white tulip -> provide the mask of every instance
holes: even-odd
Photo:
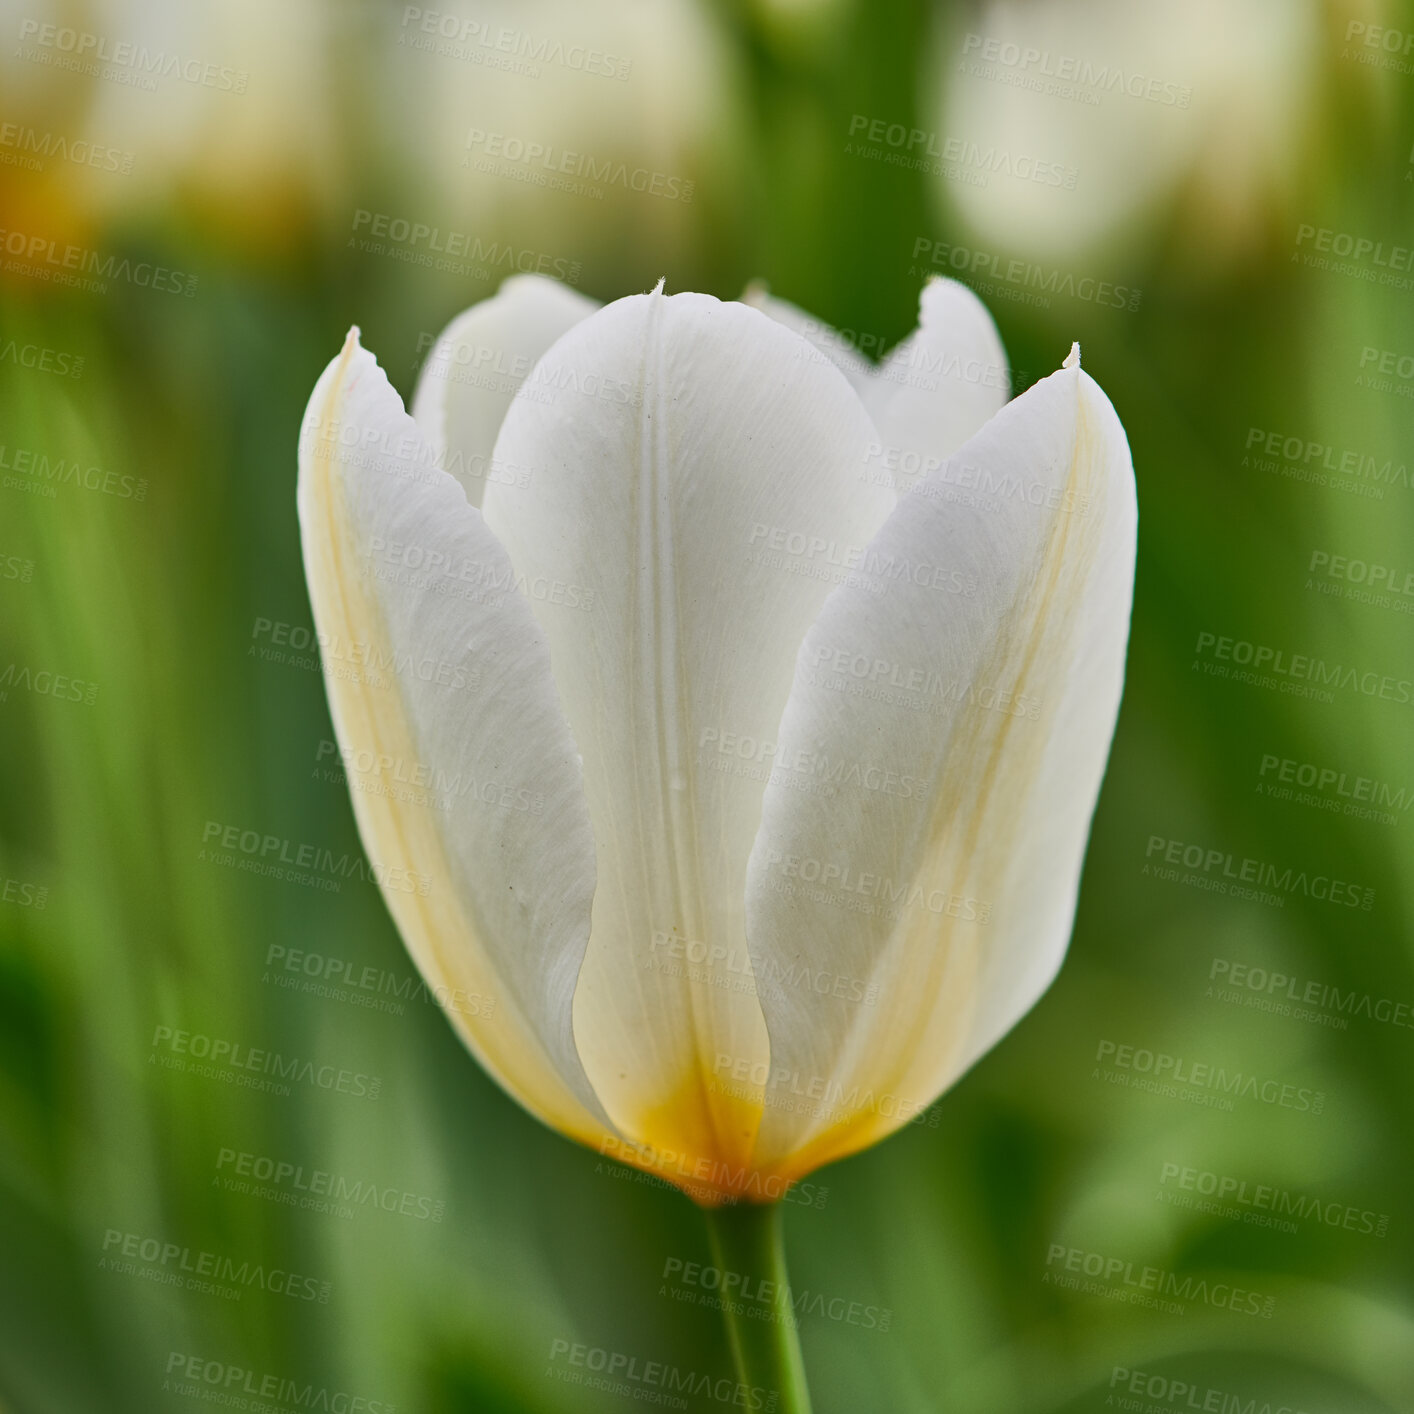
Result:
[[[1135,559],[1136,491],[1124,429],[1077,356],[1005,406],[1005,359],[992,319],[965,287],[938,279],[923,290],[920,327],[880,369],[870,368],[797,309],[756,293],[752,305],[659,290],[602,307],[542,277],[517,277],[452,323],[424,370],[411,417],[354,330],[315,388],[301,437],[298,499],[304,554],[335,726],[365,847],[406,945],[470,1049],[513,1098],[566,1135],[674,1181],[704,1205],[778,1198],[788,1183],[913,1121],[1032,1007],[1059,970],[1072,925],[1085,845],[1121,698]]]

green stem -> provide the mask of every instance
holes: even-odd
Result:
[[[723,1305],[729,1340],[739,1380],[743,1385],[778,1392],[777,1414],[810,1414],[811,1406],[786,1269],[780,1204],[758,1205],[745,1202],[708,1210],[706,1214],[714,1262],[722,1272],[736,1273],[751,1281],[753,1289],[769,1281],[771,1300],[761,1303],[728,1299]]]

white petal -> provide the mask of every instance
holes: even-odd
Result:
[[[761,987],[773,1067],[757,1161],[795,1175],[873,1142],[921,1111],[1028,1010],[1057,972],[1069,938],[1085,845],[1120,700],[1132,591],[1137,512],[1125,434],[1110,404],[1073,355],[1066,367],[1016,399],[952,459],[903,500],[876,537],[866,567],[889,577],[887,594],[836,589],[805,640],[781,730],[781,752],[812,754],[842,768],[840,795],[828,801],[769,787],[750,865],[747,908],[751,953],[763,985],[780,969],[800,969],[830,985]]]
[[[751,308],[698,295],[655,293],[614,302],[573,329],[547,354],[541,367],[582,394],[575,407],[516,399],[497,442],[496,461],[526,469],[526,485],[492,483],[486,517],[528,582],[583,764],[600,869],[591,941],[576,1000],[575,1031],[584,1065],[610,1116],[626,1135],[702,1160],[742,1161],[754,1138],[767,1039],[750,979],[744,929],[745,869],[799,644],[831,586],[890,510],[894,498],[862,475],[872,428],[852,390],[833,365],[804,355],[803,341]],[[743,1063],[729,1075],[716,1066],[723,1054]],[[604,387],[626,390],[622,402],[601,394]]]
[[[808,343],[818,356],[827,359],[839,369],[862,397],[875,375],[873,367],[848,341],[841,333],[793,303],[771,296],[762,282],[752,282],[743,293],[742,300],[798,335]]]
[[[909,489],[978,432],[1008,400],[1009,374],[1005,352],[991,314],[971,290],[956,281],[939,277],[928,280],[920,295],[919,328],[893,350],[874,373],[863,398],[880,434],[880,445],[871,460],[878,472],[900,489]]]
[[[514,395],[525,383],[541,356],[561,335],[600,306],[597,302],[546,276],[518,275],[506,279],[494,297],[476,304],[455,318],[436,340],[422,370],[414,396],[412,415],[438,457],[438,465],[452,472],[460,482],[471,505],[481,506],[495,440]],[[555,388],[541,387],[540,395],[551,401],[556,395]]]
[[[494,1077],[535,1115],[585,1142],[598,1143],[606,1124],[581,1068],[572,1039],[572,997],[588,934],[595,873],[593,842],[577,757],[551,678],[547,646],[500,545],[450,475],[434,467],[432,453],[377,364],[352,333],[312,394],[301,436],[298,500],[306,574],[322,651],[331,712],[364,847],[407,947],[465,1041]]]

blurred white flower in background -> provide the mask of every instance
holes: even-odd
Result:
[[[399,158],[435,208],[426,214],[459,223],[485,237],[515,231],[573,231],[563,242],[577,257],[620,256],[625,239],[646,250],[688,249],[706,237],[699,204],[702,154],[718,142],[730,108],[722,48],[703,8],[693,0],[482,0],[472,5],[450,3],[400,8],[389,26],[397,60],[388,65],[388,114],[402,148]]]
[[[1081,0],[1060,6],[993,0],[967,21],[950,23],[940,35],[934,66],[936,130],[933,145],[945,169],[935,185],[980,236],[1010,253],[1072,257],[1166,214],[1191,224],[1184,243],[1201,265],[1249,245],[1291,192],[1309,147],[1317,74],[1328,61],[1320,0]]]
[[[25,5],[6,21],[3,71],[7,100],[5,109],[7,168],[19,206],[64,236],[116,222],[186,216],[218,243],[264,247],[285,245],[338,195],[342,178],[334,35],[338,13],[330,1],[226,0],[198,5],[173,0],[91,0],[87,3]]]
[[[621,254],[626,237],[646,249],[682,249],[706,238],[697,198],[703,151],[716,146],[729,122],[728,84],[716,32],[696,0],[488,0],[420,6],[340,4],[332,0],[220,0],[197,6],[178,0],[44,0],[15,11],[0,66],[12,139],[0,147],[0,189],[9,212],[30,212],[29,224],[57,238],[74,239],[116,223],[185,218],[216,243],[261,249],[294,245],[315,224],[345,225],[352,205],[373,206],[391,189],[412,202],[415,219],[457,224],[487,238],[572,230],[560,243],[577,258]],[[58,149],[96,154],[93,162],[52,155]]]

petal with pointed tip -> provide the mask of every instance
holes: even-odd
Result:
[[[585,771],[600,870],[592,936],[575,1003],[575,1032],[584,1064],[607,1111],[626,1136],[726,1170],[748,1162],[759,1114],[766,1039],[746,950],[743,909],[746,867],[767,778],[780,767],[775,740],[801,638],[831,588],[894,503],[865,473],[872,426],[844,377],[792,332],[742,304],[657,292],[612,303],[561,338],[541,366],[565,386],[624,388],[623,402],[585,394],[573,408],[516,398],[497,442],[496,459],[526,469],[526,484],[492,483],[485,515],[529,585]],[[787,763],[795,786],[812,789],[810,771]]]
[[[333,722],[364,847],[388,908],[421,972],[470,1049],[505,1089],[542,1120],[587,1143],[598,1143],[609,1129],[577,1057],[572,1034],[572,997],[588,936],[595,872],[593,842],[577,757],[551,676],[547,645],[501,547],[451,476],[434,465],[435,457],[372,356],[360,347],[355,329],[314,389],[300,437],[298,499],[304,561]]]
[[[758,1163],[792,1177],[868,1145],[920,1112],[1029,1010],[1053,978],[1069,941],[1086,841],[1119,706],[1131,604],[1137,515],[1132,467],[1123,429],[1103,392],[1075,363],[1014,400],[952,458],[904,498],[871,543],[864,564],[889,577],[883,596],[850,585],[835,589],[805,639],[780,732],[780,755],[804,753],[852,764],[853,787],[825,800],[769,784],[749,868],[746,924],[757,978],[769,981],[773,967],[844,979],[834,991],[762,988],[774,1079],[759,1137]],[[798,1091],[824,1096],[816,1110],[802,1111],[789,1098]]]

